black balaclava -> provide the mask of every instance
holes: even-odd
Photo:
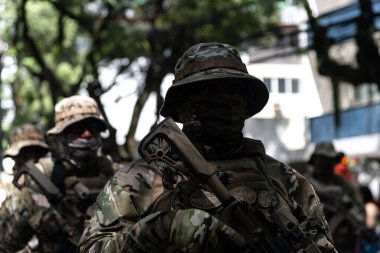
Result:
[[[62,151],[62,158],[67,161],[71,164],[80,169],[84,169],[94,163],[99,155],[101,144],[100,131],[99,127],[95,124],[91,123],[87,121],[83,121],[74,124],[66,128],[60,136],[60,140]],[[88,133],[83,135],[84,131],[88,131]]]
[[[13,169],[15,172],[28,161],[33,161],[35,164],[39,159],[47,154],[48,150],[39,146],[33,145],[31,146],[27,146],[22,148],[17,156],[13,157],[13,159],[15,162]]]
[[[242,84],[237,80],[225,80],[221,79],[207,82],[208,83],[198,83],[184,90],[178,101],[177,111],[181,122],[183,122],[183,131],[208,160],[217,160],[230,158],[240,150],[243,138],[242,131],[247,114],[247,107]]]
[[[321,155],[316,155],[313,159],[312,163],[314,167],[313,174],[316,178],[321,178],[330,179],[333,174],[334,176],[334,168],[338,161],[335,157],[329,157]]]

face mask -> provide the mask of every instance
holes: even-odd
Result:
[[[67,144],[66,148],[66,156],[70,163],[71,163],[77,167],[82,168],[89,164],[91,164],[98,155],[98,151],[100,147],[99,141],[100,143],[100,141],[95,138],[78,138]]]
[[[13,170],[15,170],[15,171],[25,164],[25,163],[29,161],[33,161],[35,163],[48,152],[47,150],[38,146],[28,146],[22,148],[19,153],[14,159],[15,163]]]
[[[336,161],[334,159],[325,157],[321,156],[323,157],[318,157],[316,158],[314,163],[315,169],[314,173],[319,176],[324,177],[330,177],[334,172],[334,166],[336,165]]]
[[[61,136],[61,140],[64,156],[62,157],[75,166],[79,168],[83,168],[93,163],[98,156],[99,151],[101,146],[101,141],[100,136],[98,131],[93,130],[85,125],[77,125],[75,128],[73,127],[67,129],[65,133]]]
[[[218,157],[223,156],[228,153],[232,152],[242,144],[242,130],[244,126],[244,122],[247,117],[246,101],[240,89],[224,89],[220,87],[217,93],[212,89],[203,89],[196,95],[190,96],[184,100],[184,102],[179,105],[177,109],[180,119],[183,123],[183,129],[185,133],[197,139],[202,145],[206,145],[212,147]]]
[[[214,142],[225,143],[233,142],[240,139],[244,125],[244,120],[240,120],[242,119],[232,121],[219,118],[202,118],[184,122],[184,128],[187,132],[192,134],[192,135],[200,138],[209,144]]]

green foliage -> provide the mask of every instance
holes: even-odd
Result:
[[[146,70],[146,86],[149,91],[158,90],[163,77],[173,70],[175,62],[184,51],[195,42],[218,41],[232,44],[238,47],[253,34],[277,23],[276,8],[276,1],[258,0],[199,0],[195,1],[183,0],[130,0],[126,1],[106,0],[0,0],[0,36],[8,45],[7,55],[13,57],[17,70],[9,80],[2,80],[4,84],[12,87],[16,116],[12,124],[16,125],[20,123],[38,119],[42,124],[51,125],[53,106],[60,98],[76,94],[87,80],[98,79],[98,66],[103,66],[117,59],[129,59],[125,62],[131,63],[142,56],[149,59],[150,64]],[[128,65],[122,65],[119,74],[131,71]]]
[[[58,64],[56,70],[55,70],[59,79],[62,83],[66,83],[65,82],[69,84],[73,83],[77,80],[79,79],[79,75],[81,74],[82,70],[80,66],[73,65],[68,62],[62,62]]]
[[[30,31],[31,36],[38,41],[38,46],[41,48],[49,48],[53,47],[56,38],[58,33],[58,29],[57,25],[58,21],[58,14],[52,6],[48,2],[38,1],[28,1],[26,6],[27,10],[27,20]]]

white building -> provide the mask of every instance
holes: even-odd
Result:
[[[266,147],[268,154],[287,162],[307,160],[315,147],[310,135],[310,119],[333,112],[333,98],[330,78],[317,74],[315,53],[311,51],[307,54],[292,54],[282,57],[270,57],[271,55],[289,52],[296,47],[294,43],[298,43],[302,46],[306,44],[306,34],[299,34],[297,42],[292,38],[283,37],[284,43],[278,48],[265,49],[253,48],[249,51],[250,61],[248,65],[248,71],[265,82],[270,90],[270,98],[264,110],[246,122],[245,135],[262,140]],[[342,151],[349,155],[360,155],[373,153],[380,150],[380,133],[340,138],[332,138],[337,150]],[[379,93],[375,85],[368,85],[355,89],[351,85],[340,84],[340,108],[343,110],[379,101]],[[289,30],[295,27],[301,30],[305,28],[307,19],[304,9],[289,5],[280,12],[284,29]],[[340,62],[347,62],[351,63],[355,61],[356,46],[352,41],[346,39],[345,43],[334,45],[329,54]],[[324,0],[310,0],[309,2],[315,15],[322,15],[330,11],[346,6],[355,1],[349,0],[340,0],[336,1]]]
[[[323,113],[323,108],[318,92],[309,56],[306,54],[292,54],[286,55],[286,52],[290,52],[300,46],[305,46],[307,41],[306,34],[299,34],[296,38],[288,37],[283,38],[284,42],[279,48],[264,49],[258,48],[252,48],[249,52],[250,60],[247,66],[249,73],[263,80],[267,85],[270,95],[269,101],[264,109],[258,114],[252,118],[246,121],[245,131],[245,135],[254,138],[262,140],[266,148],[267,153],[281,160],[285,161],[304,160],[308,155],[308,147],[309,149],[307,118],[318,116]],[[307,16],[302,8],[291,6],[287,6],[280,13],[284,29],[290,30],[291,29],[295,30],[302,29],[307,20]],[[287,56],[273,58],[272,55],[283,53]],[[259,59],[266,59],[262,61]]]

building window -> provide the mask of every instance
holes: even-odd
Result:
[[[291,83],[292,93],[299,93],[299,79],[291,79]]]
[[[278,89],[279,93],[285,93],[285,79],[283,78],[279,78],[278,81]]]
[[[355,103],[360,105],[365,104],[372,103],[380,101],[380,94],[377,85],[372,83],[370,84],[366,84],[363,84],[358,87],[355,88]]]
[[[267,87],[268,91],[271,92],[271,79],[269,78],[263,78],[263,81]]]

